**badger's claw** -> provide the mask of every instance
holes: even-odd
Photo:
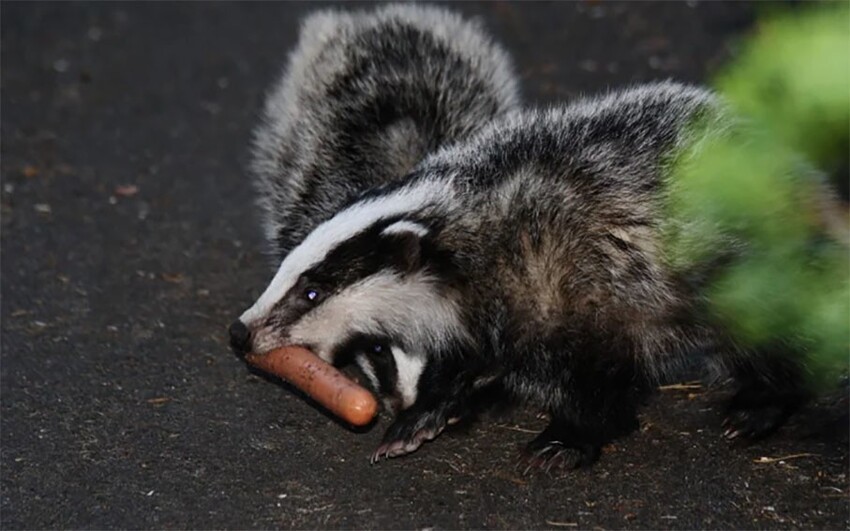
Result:
[[[769,436],[782,426],[791,414],[804,404],[809,397],[807,393],[794,385],[790,385],[787,390],[780,390],[761,382],[751,382],[744,386],[732,397],[727,405],[725,418],[722,423],[723,437],[730,441],[740,442],[753,441]],[[777,380],[785,377],[780,375]]]
[[[371,456],[370,463],[373,464],[385,458],[397,457],[409,454],[415,451],[425,442],[435,439],[443,430],[443,428],[435,429],[430,429],[427,428],[418,430],[411,438],[404,440],[396,440],[382,443]]]
[[[534,448],[531,444],[526,449],[517,466],[525,465],[522,475],[527,475],[534,470],[539,470],[548,474],[552,472],[564,472],[592,464],[598,459],[599,450],[592,445],[586,445],[582,447],[567,446],[559,441],[550,441],[541,448]]]
[[[565,423],[556,420],[551,422],[547,428],[526,445],[521,459],[517,466],[526,465],[522,474],[526,475],[535,470],[541,470],[547,473],[554,472],[563,472],[590,465],[597,461],[601,453],[601,442],[579,434],[576,429]]]
[[[397,457],[409,454],[417,450],[424,442],[432,440],[441,434],[447,424],[440,415],[427,414],[414,418],[403,413],[388,429],[381,444],[371,456],[370,461],[373,464],[385,458]]]
[[[762,407],[764,408],[741,409],[731,409],[721,425],[724,429],[723,437],[730,441],[743,440],[756,440],[766,437],[778,429],[788,416],[788,412],[780,407]]]

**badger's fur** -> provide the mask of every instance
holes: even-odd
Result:
[[[527,448],[540,464],[570,466],[595,461],[604,443],[637,427],[636,408],[648,385],[700,354],[747,384],[731,401],[730,436],[758,436],[774,428],[800,400],[799,369],[786,358],[737,349],[703,313],[699,296],[686,271],[672,270],[663,252],[665,174],[677,149],[692,140],[689,126],[698,120],[712,129],[722,129],[721,113],[714,96],[702,89],[661,82],[584,100],[551,110],[507,113],[467,140],[440,148],[403,177],[382,171],[384,165],[401,169],[373,149],[362,153],[375,167],[348,174],[339,173],[337,163],[321,166],[335,171],[308,174],[285,157],[268,159],[268,220],[283,260],[269,287],[237,323],[238,348],[262,353],[287,344],[304,345],[335,364],[354,360],[398,414],[372,459],[407,454],[471,411],[477,398],[493,388],[519,401],[538,405],[550,414],[550,424]],[[326,162],[320,145],[289,134],[281,121],[280,141],[320,151],[297,154]],[[298,212],[293,202],[309,179],[313,208]],[[273,172],[294,176],[292,181],[270,179]],[[282,91],[298,92],[294,82],[284,84]],[[465,124],[459,137],[475,129],[475,124]],[[503,114],[495,104],[483,115]],[[513,99],[511,91],[501,102],[506,109]],[[352,26],[375,24],[365,18]],[[432,137],[426,150],[437,146]]]
[[[440,8],[410,5],[388,5],[369,12],[346,13],[329,10],[313,14],[303,22],[298,46],[291,54],[285,70],[267,98],[261,126],[255,131],[252,167],[271,254],[278,262],[309,233],[361,192],[403,176],[428,153],[481,129],[488,121],[513,109],[517,101],[517,84],[507,55],[487,37],[479,25]]]

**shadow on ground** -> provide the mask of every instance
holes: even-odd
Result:
[[[608,447],[599,466],[564,477],[525,476],[515,467],[517,449],[542,423],[531,411],[484,419],[463,433],[449,433],[410,457],[370,466],[367,459],[387,421],[363,434],[345,430],[285,388],[250,374],[226,349],[224,326],[256,297],[271,273],[262,255],[251,190],[243,170],[248,139],[262,96],[294,41],[298,19],[317,4],[155,3],[2,4],[2,408],[0,516],[3,528],[256,528],[261,527],[458,528],[624,528],[846,528],[848,524],[847,400],[813,406],[770,441],[743,449],[722,442],[714,398],[700,388],[662,391],[644,411],[641,431]],[[704,81],[735,49],[735,39],[753,24],[753,8],[744,4],[615,4],[590,2],[545,4],[459,3],[459,11],[480,16],[514,55],[528,102],[553,102],[624,83],[671,77],[687,81]]]

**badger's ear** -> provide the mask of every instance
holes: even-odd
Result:
[[[416,222],[406,220],[402,220],[393,223],[384,228],[381,233],[387,240],[391,254],[395,257],[400,268],[405,271],[411,271],[416,269],[420,265],[422,258],[422,238],[426,236],[429,232],[428,228]]]

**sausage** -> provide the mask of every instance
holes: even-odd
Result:
[[[355,426],[362,426],[371,422],[377,412],[378,406],[376,399],[369,391],[353,382],[334,367],[327,363],[305,348],[293,346],[288,346],[262,354],[247,354],[246,362],[264,371],[279,377],[289,382],[343,420]]]

